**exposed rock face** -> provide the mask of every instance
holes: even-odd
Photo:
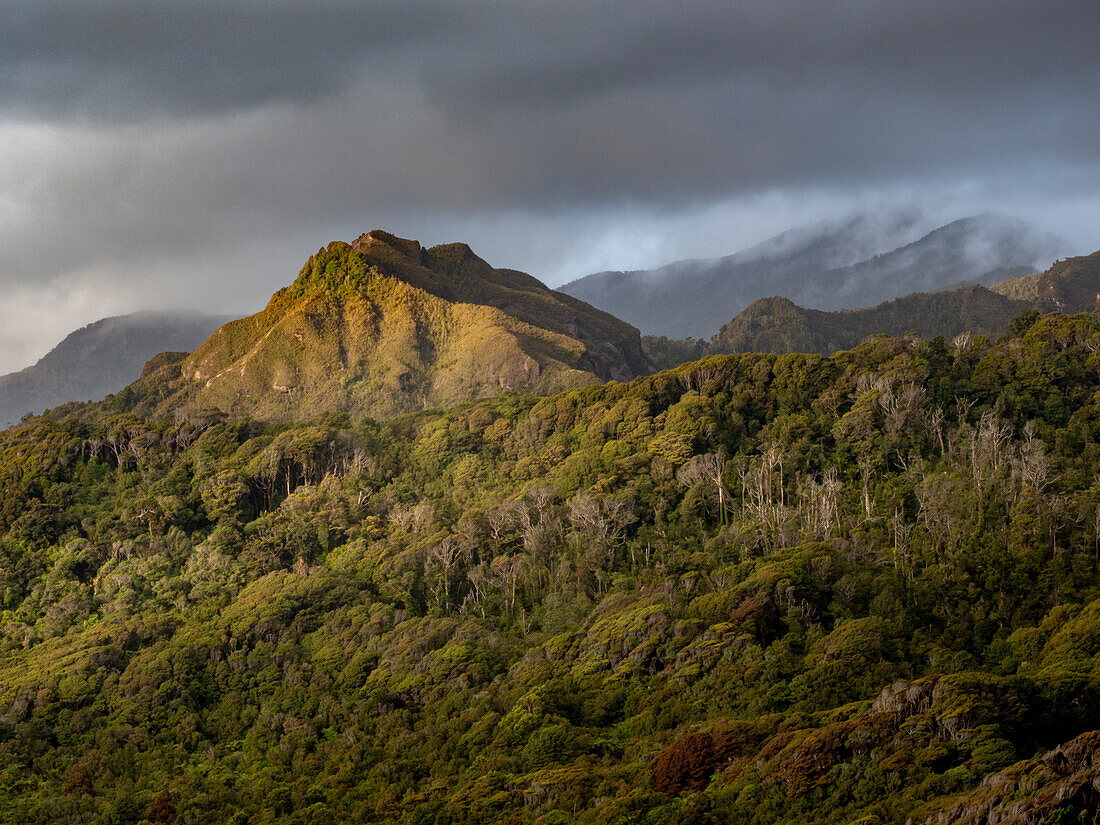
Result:
[[[650,371],[637,330],[577,300],[557,294],[526,274],[492,268],[462,243],[423,249],[418,242],[375,230],[349,244],[336,241],[310,258],[294,283],[276,293],[262,312],[221,327],[188,358],[144,383],[171,381],[172,392],[156,405],[163,412],[176,407],[213,408],[276,420],[307,418],[336,410],[382,417],[520,390],[546,393],[609,379],[626,380]]]
[[[1049,751],[1037,759],[1020,762],[1003,771],[991,774],[984,779],[980,786],[962,801],[930,817],[927,825],[1038,825],[1049,822],[1085,822],[1077,814],[1096,813],[1100,808],[1100,731],[1091,731]]]

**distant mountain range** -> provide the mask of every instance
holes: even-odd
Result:
[[[142,412],[207,407],[272,420],[299,419],[337,410],[382,417],[481,398],[513,390],[546,392],[614,379],[627,379],[652,371],[635,328],[572,297],[554,291],[526,273],[493,268],[460,242],[423,249],[420,244],[376,229],[349,243],[333,242],[308,260],[294,283],[276,293],[262,312],[222,326],[188,357],[165,360],[158,369],[150,370],[132,389],[142,397]]]
[[[988,288],[974,285],[941,292],[913,294],[869,308],[829,312],[805,308],[779,296],[756,301],[724,325],[705,351],[712,352],[815,352],[825,354],[852,348],[869,335],[883,334],[901,337],[911,333],[925,339],[940,335],[951,338],[963,331],[994,338],[1005,332],[1015,316],[1028,308],[1043,312],[1089,312],[1100,308],[1100,252],[1057,262],[1046,272],[1008,280]],[[680,352],[658,358],[673,361]]]
[[[13,423],[29,412],[38,412],[73,400],[98,400],[110,393],[120,390],[139,376],[146,361],[158,353],[167,350],[191,351],[206,339],[211,332],[232,317],[178,312],[142,312],[134,314],[106,318],[74,331],[35,364],[20,371],[0,376],[0,427]]]
[[[678,338],[707,337],[753,301],[779,294],[802,306],[822,310],[848,309],[879,303],[916,292],[937,291],[970,284],[990,284],[1033,272],[1047,265],[1067,247],[1064,242],[1021,221],[993,214],[962,219],[921,235],[923,227],[915,216],[903,213],[877,217],[861,216],[839,226],[822,225],[789,231],[751,249],[720,259],[680,261],[654,270],[597,273],[565,285],[560,290],[614,314],[639,327],[644,333]]]

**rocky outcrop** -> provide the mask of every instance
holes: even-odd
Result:
[[[1100,809],[1100,731],[1091,731],[1053,749],[1036,759],[1019,762],[1008,769],[988,775],[978,788],[961,801],[927,818],[927,825],[1039,825],[1056,822],[1087,822],[1081,814],[1096,814]]]

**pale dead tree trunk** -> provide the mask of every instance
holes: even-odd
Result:
[[[761,449],[761,465],[759,498],[761,505],[761,514],[766,524],[772,529],[777,525],[782,505],[782,490],[780,490],[780,499],[777,507],[775,486],[777,469],[779,473],[779,481],[782,486],[782,467],[783,455],[780,446],[772,441],[768,441]]]
[[[865,516],[865,520],[870,521],[872,516],[874,501],[871,492],[871,481],[874,475],[871,460],[869,456],[862,456],[859,461],[859,465],[861,485],[861,494]]]
[[[977,431],[973,434],[971,442],[971,470],[978,495],[979,519],[984,511],[986,497],[1003,465],[1007,463],[1012,439],[1012,425],[1000,418],[993,410],[987,410],[981,417]]]
[[[963,399],[956,396],[956,408],[957,424],[960,428],[967,423],[967,417],[971,408],[973,407],[976,401],[972,399]]]
[[[796,483],[797,506],[802,532],[806,534],[817,535],[817,490],[818,486],[813,476],[810,475],[804,478],[799,478]]]
[[[540,522],[550,511],[557,497],[556,491],[550,487],[540,487],[529,491],[525,497],[525,501],[529,503],[537,515]]]
[[[740,508],[743,512],[746,508],[746,498],[745,494],[748,486],[749,474],[749,467],[744,463],[738,463],[737,469],[740,485]]]
[[[490,568],[498,584],[498,589],[506,596],[508,605],[510,618],[514,618],[518,579],[524,567],[525,562],[522,556],[516,556],[506,557],[502,556],[494,559]]]
[[[495,553],[499,554],[509,531],[515,526],[518,520],[518,510],[522,507],[513,501],[489,511],[488,517],[489,532],[493,540]]]
[[[1035,437],[1035,426],[1030,420],[1024,429],[1024,441],[1019,454],[1019,474],[1022,485],[1034,489],[1036,496],[1036,506],[1038,506],[1047,489],[1054,480],[1050,476],[1050,462],[1043,443]]]
[[[452,537],[448,537],[438,544],[429,549],[429,560],[441,571],[443,582],[443,592],[446,602],[446,608],[449,612],[452,605],[452,577],[460,557],[461,551],[458,541]]]
[[[724,452],[720,450],[716,453],[709,455],[713,456],[708,460],[704,468],[717,493],[721,524],[728,525],[728,491],[723,480],[724,458]]]
[[[484,563],[481,563],[469,571],[467,575],[468,580],[471,586],[471,593],[475,606],[480,612],[483,619],[487,617],[483,603],[484,594],[483,590],[489,575]]]
[[[839,494],[842,487],[837,468],[833,465],[826,472],[823,478],[821,488],[821,509],[823,534],[825,538],[831,535],[834,525],[837,521]]]
[[[912,579],[912,572],[909,562],[909,551],[911,535],[913,530],[913,525],[905,523],[899,509],[895,508],[894,519],[894,565],[897,570],[899,566],[899,559],[904,565],[907,578]]]
[[[952,345],[956,353],[956,357],[961,357],[970,348],[972,337],[970,332],[964,331],[955,336],[952,340]]]
[[[884,390],[877,400],[885,415],[885,429],[891,436],[896,437],[907,431],[911,420],[915,418],[920,418],[925,406],[925,397],[923,388],[911,382],[899,388],[893,382]]]
[[[723,479],[723,471],[725,463],[723,451],[719,451],[695,456],[677,472],[677,479],[686,486],[690,486],[697,482],[702,481],[714,487],[718,501],[720,520],[723,525],[728,524],[729,494]]]
[[[522,565],[518,557],[513,557],[509,565],[508,569],[510,584],[510,611],[514,616],[516,598],[517,584],[518,578]]]
[[[785,482],[784,475],[783,454],[780,452],[778,459],[779,483],[779,506],[781,511],[785,506]]]
[[[1057,558],[1058,553],[1056,541],[1059,524],[1067,509],[1067,500],[1061,496],[1056,494],[1051,496],[1049,507],[1048,529],[1052,554],[1052,558]]]
[[[827,470],[819,482],[814,476],[807,477],[799,487],[800,504],[799,509],[803,524],[803,530],[818,539],[829,537],[836,518],[838,507],[837,498],[841,487],[835,465]]]
[[[979,427],[978,441],[981,446],[983,456],[991,465],[994,470],[999,469],[1005,461],[1006,455],[1006,448],[1012,439],[1012,428],[1009,423],[1001,419],[992,411],[987,411],[982,417]]]
[[[976,438],[971,441],[971,454],[970,459],[971,471],[978,497],[979,507],[984,497],[984,481],[983,468],[978,448],[978,441]]]
[[[931,412],[929,418],[929,425],[940,447],[941,455],[946,453],[944,441],[944,430],[945,414],[941,408],[937,407]]]

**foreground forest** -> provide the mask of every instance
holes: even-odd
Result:
[[[1001,340],[872,340],[838,355],[718,355],[655,375],[542,397],[511,395],[380,423],[336,413],[305,423],[271,424],[210,411],[145,420],[141,387],[0,433],[0,822],[139,823],[724,823],[1095,823],[1100,765],[1100,327],[1091,316],[1024,313]]]

